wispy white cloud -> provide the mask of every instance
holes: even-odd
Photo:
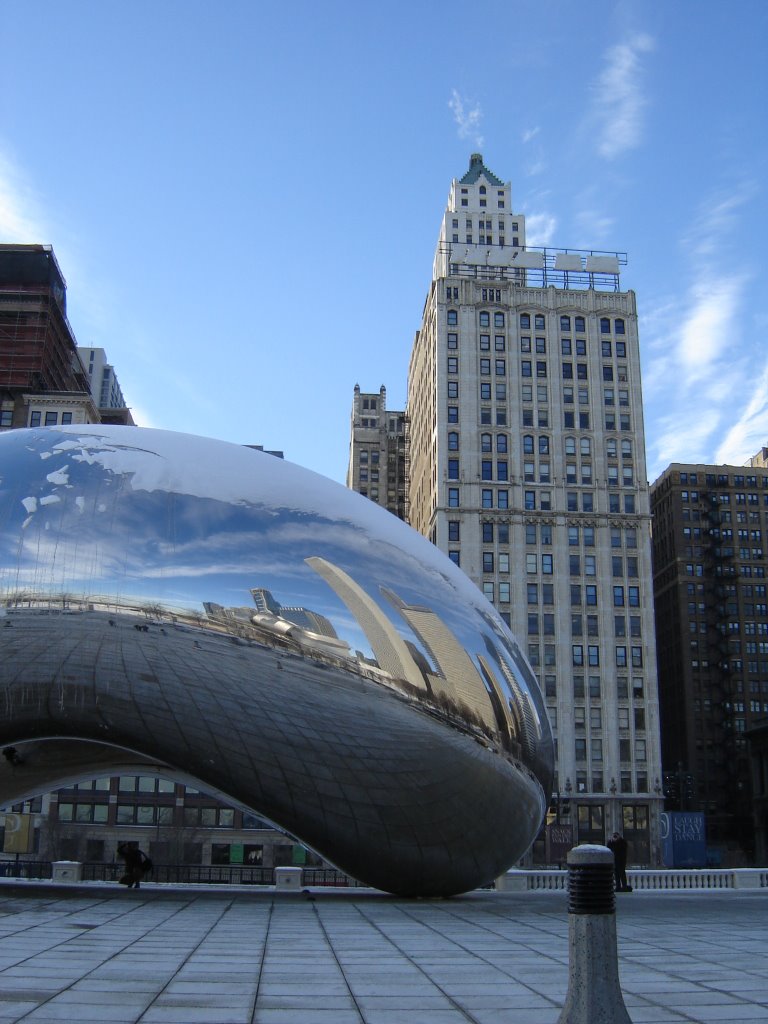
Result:
[[[594,248],[609,236],[613,228],[615,220],[595,208],[586,208],[579,211],[576,215],[576,224],[579,235],[583,241],[584,248]]]
[[[685,413],[678,409],[663,417],[657,421],[656,428],[657,432],[652,461],[649,465],[649,479],[653,480],[672,462],[708,462],[708,441],[713,429],[717,429],[720,419],[719,414],[714,410],[709,411],[707,417],[692,416],[689,411]]]
[[[457,90],[453,89],[448,105],[452,112],[458,129],[459,139],[471,139],[479,148],[484,144],[484,138],[479,130],[483,114],[479,103],[472,104],[466,97],[462,97]]]
[[[648,34],[639,33],[608,50],[606,67],[600,75],[594,89],[595,95],[594,112],[599,124],[598,151],[601,156],[611,160],[640,144],[642,132],[642,117],[647,101],[642,88],[642,56],[654,49],[654,40]]]
[[[714,448],[726,424],[732,421],[734,404],[745,393],[751,374],[749,360],[734,359],[733,352],[737,347],[734,335],[742,289],[739,281],[721,281],[717,293],[705,294],[699,285],[694,286],[670,314],[678,322],[674,330],[665,332],[652,348],[663,349],[651,363],[653,370],[644,374],[644,388],[647,408],[654,419],[653,446],[649,448],[649,478],[654,479],[671,461],[711,463]]]
[[[691,384],[698,383],[710,373],[713,366],[726,351],[732,350],[733,340],[732,332],[741,295],[745,281],[741,276],[725,275],[720,278],[704,277],[690,288],[686,314],[681,324],[677,341],[677,353],[680,366]]]
[[[768,443],[768,360],[763,365],[761,372],[751,374],[751,383],[744,385],[742,393],[745,403],[736,423],[731,426],[717,450],[715,457],[716,463],[742,464]]]
[[[570,228],[570,245],[588,249],[598,248],[607,242],[614,230],[615,218],[606,212],[607,200],[603,190],[594,183],[582,188],[575,197],[575,207],[573,215],[573,223]]]
[[[752,182],[744,181],[737,187],[727,192],[710,197],[693,223],[690,230],[681,241],[681,246],[689,257],[701,261],[705,261],[721,252],[729,240],[729,234],[737,223],[739,212],[755,195],[756,188]]]
[[[0,152],[0,239],[5,242],[26,243],[34,243],[46,240],[45,219],[41,211],[39,201],[28,184],[25,184],[22,174],[8,157]]]
[[[76,292],[79,305],[87,314],[86,324],[81,322],[75,332],[78,344],[104,344],[100,334],[109,328],[110,320],[106,305],[105,288],[95,283],[91,275],[84,269],[88,264],[87,256],[83,255],[76,231],[69,230],[58,218],[56,206],[35,190],[32,176],[17,165],[6,152],[0,152],[0,241],[24,244],[52,244],[71,294]]]
[[[545,157],[545,151],[540,139],[533,145],[528,145],[540,135],[541,131],[540,126],[534,126],[523,131],[521,138],[522,146],[529,146],[526,156],[526,162],[523,169],[526,176],[531,177],[537,176],[543,174],[548,167],[548,163]]]
[[[643,386],[646,397],[660,392],[672,371],[674,361],[671,354],[673,350],[673,338],[670,326],[675,324],[679,309],[678,304],[671,299],[652,306],[643,305],[639,318],[639,326],[643,357]]]
[[[649,475],[651,480],[671,462],[742,463],[768,439],[768,363],[761,354],[757,360],[742,341],[742,307],[750,276],[749,268],[729,273],[726,259],[713,260],[715,246],[723,255],[732,241],[730,236],[737,223],[739,209],[745,206],[754,190],[747,185],[732,190],[726,198],[708,196],[681,243],[690,264],[693,281],[680,300],[667,305],[663,315],[653,318],[646,328],[651,359],[645,364],[644,385],[648,407],[664,411],[656,413],[653,450],[649,455]]]
[[[526,244],[534,246],[546,246],[551,244],[557,227],[557,220],[555,216],[547,212],[539,212],[526,215]]]

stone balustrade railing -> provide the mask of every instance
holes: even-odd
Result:
[[[722,889],[753,889],[768,888],[768,867],[756,868],[718,869],[629,869],[628,874],[630,885],[637,890],[699,890]],[[513,869],[496,880],[496,889],[503,891],[564,890],[567,886],[567,870],[529,870]]]

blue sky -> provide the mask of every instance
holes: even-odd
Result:
[[[763,0],[646,2],[455,3],[294,3],[66,0],[61,4],[0,0],[0,240],[52,243],[68,283],[68,314],[80,344],[105,347],[138,423],[282,449],[290,460],[344,481],[353,386],[372,391],[386,384],[390,409],[404,406],[408,357],[429,283],[434,246],[451,179],[464,173],[471,151],[481,151],[489,168],[512,185],[513,208],[528,215],[529,243],[628,252],[622,283],[637,292],[640,312],[649,478],[673,461],[742,462],[768,442],[768,313],[760,298],[766,278],[766,126],[768,6]]]

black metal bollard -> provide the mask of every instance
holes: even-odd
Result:
[[[569,983],[565,1003],[557,1024],[632,1024],[619,985],[615,913],[614,878],[614,858],[609,848],[598,845],[581,845],[568,852],[569,932]]]

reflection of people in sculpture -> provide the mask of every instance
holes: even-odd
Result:
[[[144,876],[151,869],[152,863],[145,853],[136,846],[126,843],[120,843],[117,848],[117,853],[125,860],[125,874],[119,879],[120,884],[124,884],[129,888],[139,888],[141,880]]]
[[[626,872],[626,868],[628,849],[628,844],[625,838],[619,832],[614,832],[612,836],[607,842],[607,846],[613,854],[614,860],[615,888],[617,892],[631,892],[632,890],[628,883]]]

